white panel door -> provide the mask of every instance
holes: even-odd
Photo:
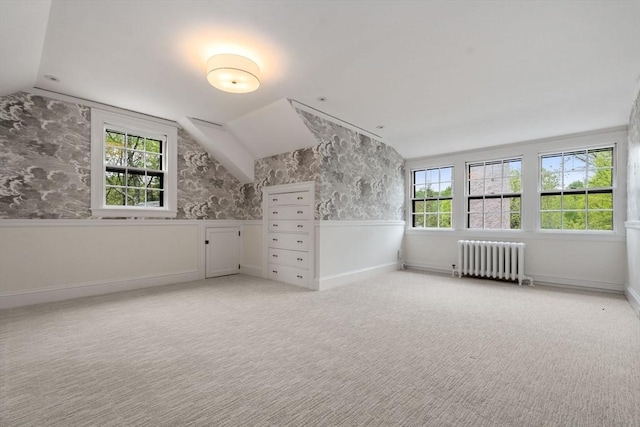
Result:
[[[240,273],[241,248],[240,245],[240,228],[206,228],[206,278]]]

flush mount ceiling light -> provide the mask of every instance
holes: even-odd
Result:
[[[220,90],[233,93],[246,93],[254,91],[260,86],[259,74],[260,72],[258,65],[250,59],[239,55],[231,54],[219,54],[211,57],[207,62],[207,78],[210,84]]]

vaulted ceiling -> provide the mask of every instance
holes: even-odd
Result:
[[[175,0],[153,1],[1,0],[0,5],[0,93],[5,94],[35,87],[178,121],[188,117],[236,128],[239,141],[255,157],[274,154],[297,145],[294,135],[285,145],[277,143],[287,138],[277,119],[284,98],[293,99],[377,135],[407,159],[626,124],[640,78],[640,2],[636,1],[316,1],[185,1]],[[205,77],[206,60],[215,53],[239,53],[254,59],[262,70],[262,85],[256,92],[238,95],[221,92],[209,85]],[[44,78],[45,74],[57,77],[58,83]],[[251,127],[255,117],[261,126]]]

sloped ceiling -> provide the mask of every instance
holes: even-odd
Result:
[[[345,1],[113,1],[54,0],[50,2],[2,0],[0,33],[1,93],[7,93],[33,86],[178,121],[188,117],[225,125],[252,156],[270,155],[308,143],[283,129],[276,113],[271,120],[264,113],[285,98],[294,99],[379,135],[407,159],[626,124],[640,75],[640,1],[570,1],[554,2],[520,1]],[[216,53],[239,53],[253,58],[262,69],[262,85],[257,92],[240,95],[223,93],[210,86],[204,77],[207,58]],[[255,129],[271,124],[270,136]],[[61,79],[57,83],[43,78],[48,74]]]

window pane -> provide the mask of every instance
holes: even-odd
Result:
[[[484,203],[483,199],[470,199],[469,202],[469,212],[482,212],[484,209]]]
[[[520,212],[521,210],[521,201],[520,197],[514,197],[510,198],[504,199],[508,201],[509,205],[509,210],[513,212]]]
[[[450,182],[442,182],[440,185],[440,196],[443,197],[451,197],[452,193],[452,183]]]
[[[501,178],[503,174],[502,172],[502,168],[503,166],[502,162],[496,162],[492,163],[487,163],[485,167],[485,178]]]
[[[423,185],[417,185],[415,186],[414,187],[414,198],[422,198],[426,197],[426,187]]]
[[[111,172],[107,171],[105,176],[106,184],[106,185],[113,186],[124,186],[125,184],[125,176],[124,172]]]
[[[497,178],[492,178],[485,180],[485,194],[501,194],[503,186],[503,181],[502,177],[495,177]]]
[[[128,206],[144,206],[145,202],[145,190],[136,188],[126,188],[126,202]]]
[[[561,212],[541,212],[541,228],[544,229],[558,229],[558,230],[562,228],[562,219]]]
[[[108,129],[105,133],[105,141],[106,145],[111,146],[124,147],[124,142],[125,136],[123,133],[109,130]]]
[[[613,167],[613,148],[605,148],[607,149],[595,150],[590,150],[588,157],[588,162],[589,168],[609,167]]]
[[[155,154],[149,154],[147,153],[145,157],[145,168],[152,170],[162,170],[162,156]]]
[[[138,168],[144,168],[144,153],[141,152],[127,151],[127,157],[128,165],[129,167]]]
[[[440,181],[439,176],[439,169],[428,169],[426,172],[426,182],[429,183],[436,183]]]
[[[425,211],[425,202],[420,201],[418,202],[414,202],[414,213],[424,213]]]
[[[145,138],[143,137],[138,136],[134,135],[128,135],[127,138],[127,148],[133,150],[144,150],[145,146],[144,147],[144,142]]]
[[[485,209],[483,209],[487,212],[500,212],[502,209],[502,199],[498,198],[493,198],[489,199],[485,199]]]
[[[510,216],[510,229],[520,229],[521,227],[521,215],[518,213],[511,213]]]
[[[162,199],[162,191],[154,190],[147,190],[146,195],[146,206],[149,207],[159,207],[163,206]]]
[[[541,195],[541,210],[545,211],[552,210],[561,210],[562,206],[562,196],[556,195],[551,196],[547,195]]]
[[[145,151],[152,153],[161,153],[161,150],[162,142],[158,140],[150,139],[146,139]]]
[[[565,194],[563,197],[563,210],[584,210],[586,207],[586,196],[583,194]]]
[[[472,195],[480,195],[484,194],[484,180],[471,180],[469,183],[469,194]]]
[[[420,214],[418,215],[414,215],[414,219],[413,224],[414,222],[414,227],[424,227],[425,222],[424,221],[424,215]]]
[[[451,213],[452,205],[452,201],[450,200],[441,200],[439,204],[439,210],[440,212]]]
[[[483,213],[481,212],[479,213],[470,213],[469,216],[469,228],[483,228]]]
[[[564,172],[564,189],[578,189],[585,188],[586,185],[585,178],[586,171],[576,171],[572,172]]]
[[[541,187],[543,191],[562,189],[562,173],[557,173],[545,172],[543,171],[541,175]]]
[[[436,200],[430,200],[425,202],[425,212],[437,212],[438,210],[438,201]]]
[[[479,179],[483,179],[484,177],[484,165],[482,164],[477,164],[473,165],[469,165],[469,175],[468,179],[473,180]]]
[[[503,228],[503,225],[501,221],[501,213],[499,212],[489,212],[485,214],[484,223],[484,228],[489,229],[499,229]]]
[[[106,205],[113,206],[125,206],[125,189],[116,187],[106,186],[105,189],[105,199]]]
[[[541,170],[547,172],[562,172],[562,155],[558,154],[559,155],[542,156],[541,161]]]
[[[612,169],[608,168],[600,168],[596,169],[590,169],[588,172],[588,182],[587,184],[589,188],[607,188],[612,186]]]
[[[563,160],[564,160],[564,170],[565,172],[569,171],[586,170],[586,152],[575,152],[573,153],[565,153]]]
[[[563,217],[563,228],[567,230],[586,230],[586,215],[585,211],[569,211],[565,210]]]
[[[426,182],[425,179],[425,172],[424,170],[420,170],[418,171],[414,171],[414,184],[422,184]]]
[[[143,188],[146,186],[144,180],[144,175],[140,175],[136,174],[128,173],[126,177],[126,186],[128,187],[132,187]]]
[[[588,219],[588,230],[613,230],[613,211],[587,211]]]
[[[521,177],[519,171],[511,171],[509,176],[505,177],[503,184],[503,193],[519,193],[521,190]]]
[[[428,214],[424,217],[426,217],[425,224],[426,227],[434,227],[434,228],[438,226],[438,218],[437,214]]]
[[[122,149],[114,147],[107,147],[105,150],[105,165],[121,166],[126,166],[125,157],[125,151]]]
[[[588,209],[613,209],[613,195],[610,193],[597,193],[593,194],[588,194]]]
[[[440,222],[439,226],[443,228],[451,228],[451,215],[449,214],[441,214],[440,217]]]
[[[449,182],[453,180],[452,177],[452,172],[453,168],[451,167],[440,168],[440,180],[443,182]]]

